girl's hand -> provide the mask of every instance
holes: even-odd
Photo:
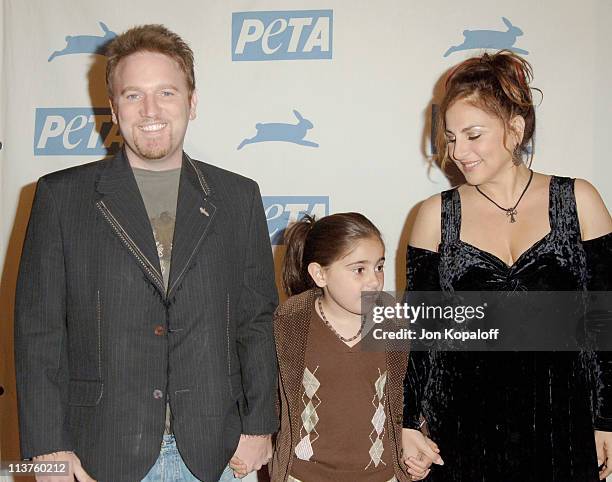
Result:
[[[245,477],[248,473],[246,464],[238,457],[235,454],[231,459],[229,463],[230,468],[234,471],[234,477],[241,478]]]
[[[431,464],[443,465],[444,463],[439,454],[439,449],[433,441],[424,435],[419,430],[409,429],[402,429],[402,442],[403,460],[407,467],[412,480],[421,480],[429,475]]]
[[[605,480],[608,475],[612,474],[612,432],[600,431],[595,430],[595,440],[598,466],[602,467],[599,473],[599,480]]]

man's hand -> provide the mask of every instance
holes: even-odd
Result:
[[[599,480],[605,480],[608,475],[612,474],[612,432],[600,431],[595,430],[595,440],[598,466],[602,467],[599,472]]]
[[[439,454],[439,449],[433,441],[424,435],[419,430],[409,429],[402,429],[402,440],[403,460],[407,467],[412,480],[421,480],[429,475],[431,463],[442,465],[445,464]]]
[[[33,462],[68,462],[69,468],[69,475],[65,476],[53,476],[42,474],[36,476],[36,482],[74,482],[75,480],[79,482],[95,482],[95,480],[87,474],[83,468],[79,459],[73,452],[61,451],[34,457],[33,458]]]
[[[234,477],[239,478],[244,478],[248,473],[246,464],[235,455],[234,455],[228,464],[233,471]]]
[[[272,456],[272,450],[271,435],[246,435],[242,434],[240,438],[238,446],[230,464],[236,475],[244,477],[244,472],[249,473],[255,470],[259,470],[264,465],[268,463]]]

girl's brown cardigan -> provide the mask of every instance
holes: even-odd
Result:
[[[291,470],[294,450],[298,442],[301,423],[300,410],[300,400],[309,328],[317,292],[313,289],[290,298],[277,309],[274,316],[274,331],[279,368],[280,429],[276,437],[275,450],[270,466],[272,482],[285,482]],[[399,482],[411,481],[401,460],[401,440],[403,405],[403,382],[407,365],[408,353],[387,351],[387,368],[388,374],[386,404],[386,431],[394,448],[393,455],[394,471]]]

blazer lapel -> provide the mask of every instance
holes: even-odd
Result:
[[[122,149],[116,156],[108,161],[98,178],[96,185],[98,196],[96,206],[114,234],[128,251],[145,275],[159,291],[163,298],[165,291],[156,245],[147,212],[131,168]]]
[[[211,200],[213,193],[205,177],[194,161],[184,154],[178,193],[177,208],[168,287],[168,298],[172,295],[183,278],[209,228],[218,208]]]

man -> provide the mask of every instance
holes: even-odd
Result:
[[[113,158],[46,175],[38,183],[22,257],[17,291],[15,341],[22,456],[42,461],[69,460],[78,481],[197,480],[233,480],[233,475],[227,464],[233,454],[252,471],[264,465],[271,456],[270,434],[278,429],[275,409],[276,367],[271,320],[277,301],[270,245],[259,191],[256,182],[190,158],[182,149],[188,122],[197,115],[192,51],[180,37],[159,25],[146,25],[128,30],[108,44],[107,82],[113,119],[125,140],[124,150]]]

